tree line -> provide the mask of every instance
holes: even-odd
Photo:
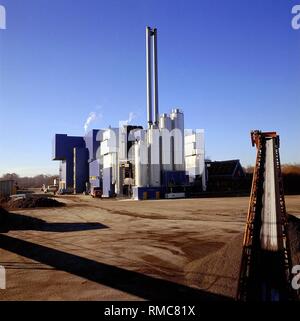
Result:
[[[285,194],[300,194],[300,164],[284,164],[281,166],[282,172],[283,182]],[[244,169],[244,170],[247,176],[251,179],[252,179],[253,172],[254,168],[253,166],[250,166]]]
[[[33,177],[22,177],[15,173],[6,173],[8,174],[4,174],[1,178],[3,180],[14,180],[20,189],[29,188],[40,188],[44,183],[47,187],[49,185],[53,185],[54,179],[56,179],[59,177],[56,175],[42,175],[44,174],[37,175]]]

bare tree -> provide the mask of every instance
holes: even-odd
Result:
[[[22,177],[15,173],[7,173],[2,176],[1,179],[8,180],[13,180],[18,184],[19,188],[38,188],[42,186],[43,184],[48,185],[52,185],[54,180],[58,178],[58,176],[54,175],[43,175],[43,174],[32,177]]]

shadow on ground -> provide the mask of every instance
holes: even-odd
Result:
[[[179,301],[186,300],[215,301],[226,301],[230,300],[229,298],[182,285],[165,280],[149,276],[139,273],[89,259],[26,241],[15,238],[4,234],[0,234],[0,247],[5,250],[9,251],[30,259],[47,265],[59,270],[67,272],[97,283],[106,286],[122,291],[147,300],[175,300]]]
[[[74,232],[92,230],[108,228],[107,226],[100,223],[95,222],[81,223],[83,222],[57,223],[50,223],[40,219],[25,215],[13,213],[9,213],[2,209],[2,217],[0,214],[0,232],[3,233],[15,230],[31,230],[49,232]]]

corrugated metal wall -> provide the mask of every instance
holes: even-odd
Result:
[[[0,196],[2,197],[9,196],[16,193],[15,182],[12,180],[3,180],[5,181],[0,181]]]

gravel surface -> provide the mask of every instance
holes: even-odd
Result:
[[[0,300],[131,300],[166,299],[170,298],[204,300],[220,300],[233,298],[236,290],[243,231],[245,226],[248,203],[248,197],[232,198],[146,201],[139,202],[128,200],[108,200],[92,199],[88,196],[61,196],[56,198],[67,205],[63,207],[14,210],[13,213],[30,217],[26,227],[21,228],[16,222],[9,231],[0,235],[0,264],[7,268],[7,290],[0,292]],[[295,263],[299,258],[299,221],[292,217],[290,230],[295,237],[291,237]],[[300,196],[287,196],[286,200],[288,212],[300,218]],[[18,222],[23,218],[17,217]]]

